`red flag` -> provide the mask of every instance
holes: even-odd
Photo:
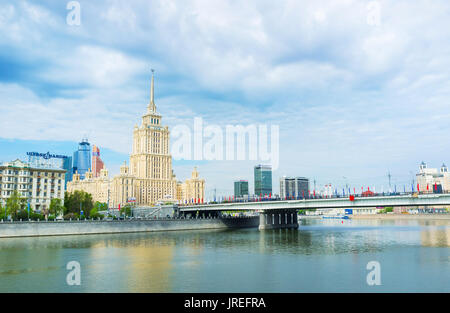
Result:
[[[120,209],[121,205],[119,204],[118,209],[120,212]]]
[[[417,191],[419,192],[420,191],[419,188],[419,184],[417,184]]]
[[[429,185],[427,183],[427,192],[429,189]]]

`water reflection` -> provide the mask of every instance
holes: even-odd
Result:
[[[356,283],[364,282],[364,267],[367,261],[377,257],[393,268],[384,270],[399,276],[404,270],[404,281],[411,280],[407,273],[415,271],[421,273],[416,284],[436,274],[435,285],[440,283],[439,277],[448,272],[449,249],[435,249],[450,246],[450,222],[442,220],[350,220],[320,220],[302,220],[299,229],[284,229],[259,231],[255,229],[194,231],[77,236],[21,238],[0,239],[0,291],[89,292],[184,292],[277,291],[296,292],[300,286],[308,289],[302,291],[334,291],[328,280],[336,279],[343,280],[343,285],[350,291]],[[65,285],[66,263],[73,260],[79,261],[82,267],[82,285],[75,288]],[[324,271],[333,277],[321,276]],[[401,268],[396,267],[401,260]]]

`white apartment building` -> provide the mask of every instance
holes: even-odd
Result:
[[[0,203],[3,207],[7,204],[7,199],[12,195],[14,191],[18,192],[20,196],[26,199],[32,210],[41,211],[49,208],[51,199],[56,198],[61,199],[63,204],[64,199],[65,169],[33,168],[27,163],[17,159],[17,160],[0,164]]]

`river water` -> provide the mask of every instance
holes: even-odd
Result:
[[[287,230],[259,231],[255,229],[195,231],[52,237],[0,239],[0,292],[450,292],[450,220],[435,221],[425,220],[316,220],[301,220],[299,230]],[[67,285],[66,278],[71,271],[66,268],[67,262],[75,261],[80,264],[80,285]],[[373,268],[366,269],[368,262],[379,262],[379,271],[375,273],[379,279],[380,285],[368,285],[367,276],[373,277]]]

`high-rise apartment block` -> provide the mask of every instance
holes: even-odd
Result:
[[[270,165],[258,165],[254,167],[255,196],[263,196],[270,195],[272,192],[272,169]]]

